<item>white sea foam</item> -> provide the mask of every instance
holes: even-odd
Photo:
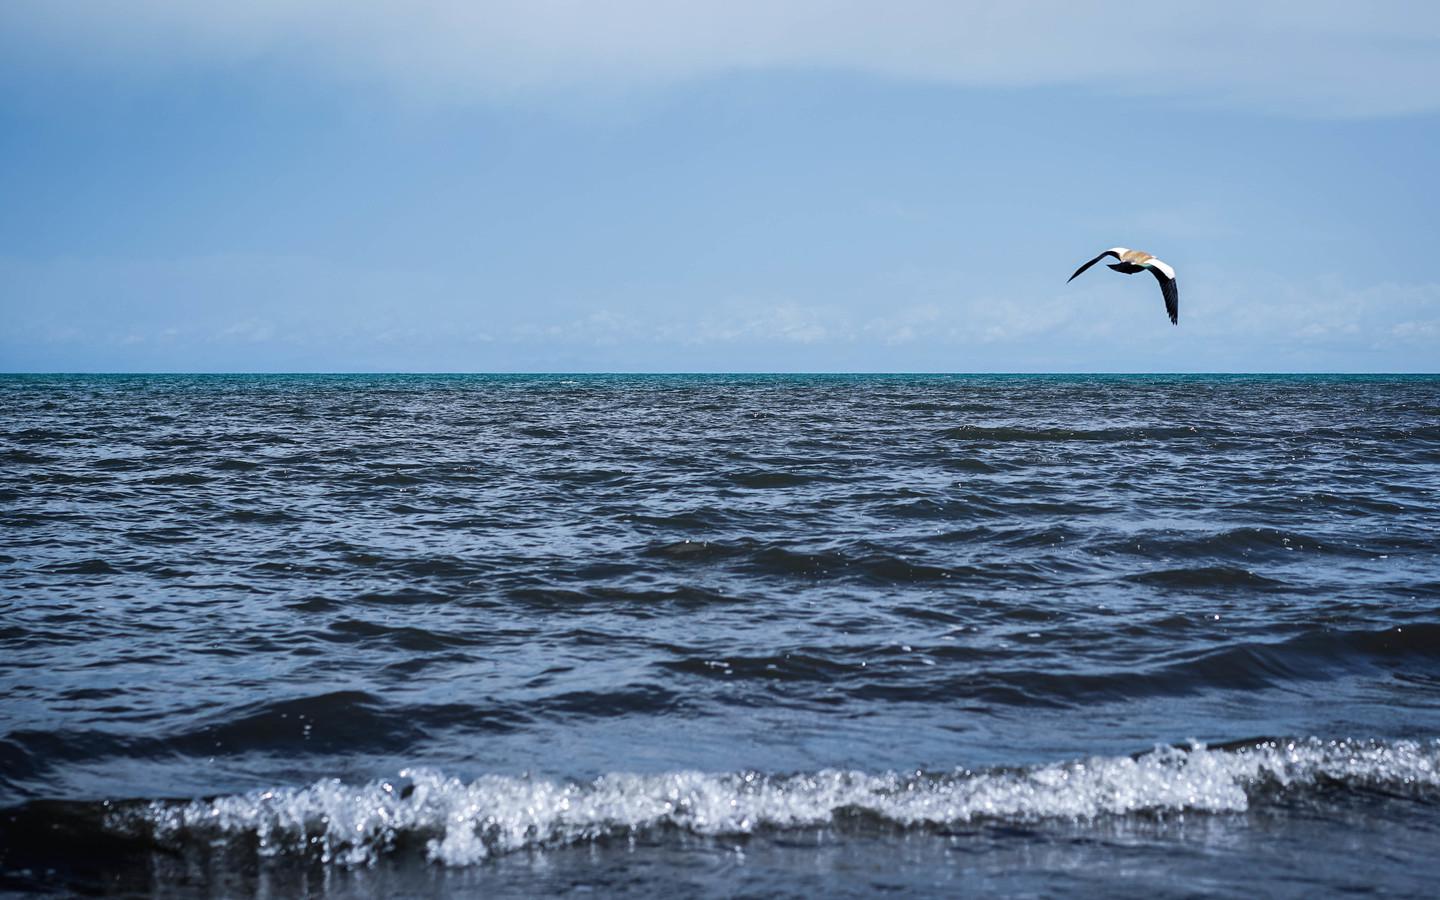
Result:
[[[356,786],[334,781],[185,803],[152,802],[139,813],[160,840],[254,836],[263,854],[316,853],[325,861],[348,865],[370,864],[394,848],[398,837],[423,840],[430,859],[449,865],[471,865],[495,854],[668,826],[703,835],[737,835],[764,829],[823,827],[850,813],[863,813],[900,827],[949,825],[989,821],[1030,822],[1152,812],[1243,812],[1268,790],[1303,790],[1321,783],[1428,792],[1440,787],[1440,741],[1361,742],[1313,740],[1259,744],[1236,750],[1163,748],[1137,757],[1100,757],[1017,770],[871,774],[832,770],[785,776],[739,773],[608,774],[589,782],[560,782],[534,778],[487,775],[468,782],[429,770],[406,770],[399,779]]]

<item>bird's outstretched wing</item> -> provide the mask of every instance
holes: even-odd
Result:
[[[1168,315],[1172,324],[1178,325],[1178,288],[1173,268],[1158,260],[1151,260],[1146,265],[1159,282]]]
[[[1067,279],[1067,283],[1073,280],[1103,258],[1110,256],[1116,258],[1117,260],[1121,259],[1121,254],[1125,252],[1125,248],[1112,248],[1103,252],[1087,262],[1079,268]]]

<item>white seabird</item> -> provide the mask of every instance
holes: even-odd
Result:
[[[1087,262],[1074,272],[1067,283],[1084,272],[1100,260],[1108,256],[1116,258],[1118,263],[1108,265],[1111,269],[1124,274],[1132,274],[1148,270],[1154,275],[1160,285],[1167,312],[1172,324],[1178,324],[1178,290],[1175,271],[1172,267],[1147,252],[1118,247],[1107,250]]]

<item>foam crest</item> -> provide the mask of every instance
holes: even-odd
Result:
[[[403,844],[423,843],[429,859],[449,865],[471,865],[495,854],[669,827],[700,835],[739,835],[761,830],[824,827],[861,815],[898,827],[935,827],[978,822],[1031,822],[1139,814],[1244,812],[1264,797],[1327,785],[1411,793],[1440,789],[1440,742],[1311,741],[1260,743],[1238,749],[1163,748],[1135,757],[1099,757],[1026,769],[899,774],[831,770],[784,776],[744,773],[609,774],[586,783],[489,775],[468,782],[430,770],[406,770],[399,779],[356,786],[329,779],[311,785],[180,803],[155,801],[133,812],[160,842],[253,838],[262,854],[316,853],[322,860],[347,865],[369,864]]]

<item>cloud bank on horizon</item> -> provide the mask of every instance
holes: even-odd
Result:
[[[187,0],[134,0],[100,3],[65,0],[11,0],[0,12],[8,52],[104,70],[131,68],[155,74],[181,67],[282,61],[343,83],[385,86],[431,99],[489,99],[518,92],[642,88],[740,71],[787,69],[847,70],[888,77],[975,86],[1083,85],[1119,95],[1158,94],[1202,103],[1231,104],[1305,115],[1392,115],[1440,109],[1440,5],[1380,0],[1363,6],[1332,0],[1158,4],[1133,0],[1011,0],[898,0],[884,4],[858,0],[608,0],[370,0],[250,0],[244,3],[194,3]]]
[[[1440,192],[1430,150],[1440,138],[1440,5],[1416,2],[1078,2],[643,0],[382,0],[236,3],[11,1],[0,7],[0,195],[0,370],[539,369],[995,370],[1260,369],[1434,370],[1440,355],[1440,287],[1419,268],[1384,261],[1424,258],[1439,236],[1433,214]],[[1183,326],[1171,335],[1151,291],[1118,278],[1065,287],[1074,264],[1117,242],[1154,251],[1180,268]]]

